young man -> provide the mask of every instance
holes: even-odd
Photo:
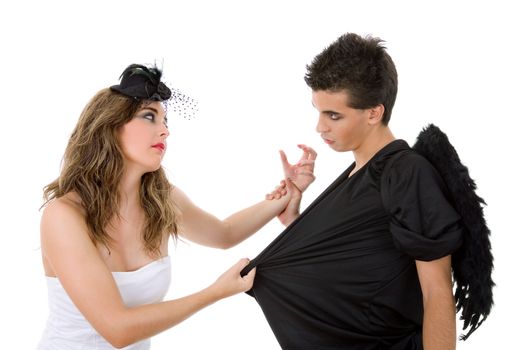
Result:
[[[441,177],[426,159],[414,152],[407,152],[410,148],[406,142],[395,138],[388,126],[397,93],[397,75],[394,63],[378,38],[344,34],[317,56],[307,68],[305,79],[312,91],[313,106],[320,112],[316,129],[327,145],[338,152],[353,152],[355,161],[264,251],[252,263],[259,271],[251,293],[258,301],[283,349],[454,349],[456,341],[455,302],[452,290],[451,254],[461,246],[463,238],[461,219],[451,203],[450,195]],[[389,162],[399,151],[405,154]],[[388,205],[382,199],[386,193]]]

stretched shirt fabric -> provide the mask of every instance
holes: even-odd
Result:
[[[460,246],[462,241],[462,230],[459,216],[449,203],[443,182],[429,162],[418,154],[411,152],[396,159],[388,173],[387,186],[381,191],[388,191],[389,213],[384,208],[380,192],[381,174],[388,159],[396,153],[410,148],[404,140],[396,140],[384,147],[363,167],[349,178],[355,163],[347,169],[282,233],[244,270],[257,266],[257,273],[253,288],[248,293],[257,300],[282,349],[423,349],[421,335],[423,310],[422,295],[414,260],[434,260],[450,254]]]
[[[36,350],[115,350],[112,346],[96,331],[75,306],[56,277],[46,277],[47,281],[50,312],[45,330]],[[128,307],[132,307],[161,301],[167,293],[171,279],[171,264],[170,257],[166,256],[150,263],[137,270],[129,272],[112,272],[114,278],[124,302]],[[145,339],[122,349],[131,350],[150,350],[150,339]]]

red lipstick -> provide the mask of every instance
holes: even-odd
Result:
[[[163,152],[165,151],[166,147],[167,146],[163,143],[158,143],[152,146],[152,147],[156,148]]]

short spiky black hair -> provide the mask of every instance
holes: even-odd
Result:
[[[394,106],[397,93],[397,73],[394,63],[382,44],[383,40],[370,36],[362,37],[353,33],[346,33],[339,38],[315,57],[311,64],[307,66],[307,72],[305,76],[305,81],[312,90],[346,91],[349,96],[348,106],[353,108],[362,109],[371,108],[381,104],[385,107],[382,122],[387,126]]]

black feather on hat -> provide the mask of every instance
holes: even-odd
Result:
[[[155,101],[165,101],[170,99],[172,92],[161,80],[162,72],[157,67],[149,68],[143,65],[137,64],[131,64],[123,72],[120,77],[121,80],[119,85],[114,85],[109,88],[113,91],[116,91],[132,98]]]

